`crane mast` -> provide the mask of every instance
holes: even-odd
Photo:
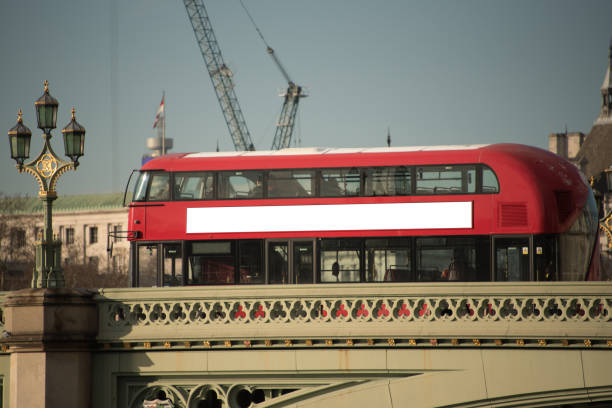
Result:
[[[271,149],[278,150],[290,147],[296,116],[300,98],[308,96],[303,91],[302,87],[295,84],[291,79],[272,48],[268,46],[267,51],[273,59],[275,63],[288,83],[287,89],[280,95],[284,100],[277,124],[276,130]]]
[[[276,130],[271,149],[273,150],[277,150],[289,147],[291,142],[295,121],[297,111],[300,98],[307,96],[303,92],[303,88],[292,83],[291,83],[285,91],[279,96],[284,97],[284,101],[280,115],[277,124]]]
[[[202,55],[204,59],[214,88],[226,122],[236,151],[255,150],[254,146],[236,96],[232,77],[232,73],[224,61],[206,10],[202,0],[183,0],[191,24]]]

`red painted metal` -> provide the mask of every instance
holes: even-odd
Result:
[[[246,154],[222,157],[190,157],[186,154],[174,154],[151,160],[143,166],[142,170],[184,171],[317,168],[350,167],[476,164],[483,163],[496,173],[501,188],[498,194],[420,195],[388,197],[313,198],[287,199],[197,201],[175,201],[159,203],[134,202],[130,206],[129,229],[139,231],[139,240],[149,241],[256,238],[371,236],[475,235],[560,233],[568,229],[585,205],[590,191],[585,181],[576,167],[561,157],[540,148],[515,144],[495,144],[475,148],[407,151],[279,155]],[[186,208],[209,207],[342,204],[447,202],[473,201],[473,228],[465,229],[407,230],[392,230],[336,231],[200,234],[186,234]],[[526,209],[526,225],[503,224],[501,208],[523,205]],[[571,202],[558,203],[558,196]]]

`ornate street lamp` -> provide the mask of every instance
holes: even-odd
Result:
[[[50,132],[56,127],[57,112],[59,104],[49,93],[48,82],[45,81],[44,93],[35,103],[38,126],[43,132],[44,148],[36,159],[26,164],[23,163],[29,156],[31,132],[23,123],[21,109],[18,115],[18,122],[8,133],[11,152],[11,156],[17,163],[16,167],[20,173],[24,171],[34,176],[39,184],[39,197],[43,201],[44,215],[44,227],[42,239],[36,243],[36,267],[33,275],[32,288],[53,288],[64,287],[65,283],[61,263],[61,241],[53,239],[52,222],[52,203],[58,197],[55,188],[57,181],[62,174],[70,169],[75,170],[78,165],[78,160],[84,153],[84,144],[85,128],[76,122],[74,107],[72,111],[72,118],[70,122],[62,131],[64,138],[65,153],[72,160],[69,162],[61,160],[55,153],[51,147],[50,141],[52,136]]]
[[[16,161],[19,169],[21,170],[23,163],[29,156],[31,133],[30,129],[23,125],[22,116],[22,111],[19,109],[18,116],[18,122],[14,127],[10,129],[8,133],[11,153],[11,157]]]
[[[56,127],[57,113],[59,102],[49,94],[48,83],[49,82],[45,81],[45,86],[43,95],[35,102],[35,106],[36,110],[38,127],[43,130],[45,134],[47,134]]]
[[[610,166],[610,167],[604,170],[605,176],[606,174],[607,193],[610,194],[612,193],[612,166]]]
[[[599,220],[601,230],[607,235],[608,241],[608,248],[612,249],[612,205],[608,202],[609,209],[607,213],[606,212],[607,209],[605,196],[612,197],[612,165],[608,169],[604,170],[606,181],[607,190],[602,200],[602,204],[604,216]]]
[[[73,106],[71,121],[62,131],[64,139],[65,155],[71,158],[75,168],[79,165],[78,158],[84,155],[84,150],[85,128],[76,122],[75,117],[75,110]]]

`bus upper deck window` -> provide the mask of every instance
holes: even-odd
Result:
[[[417,194],[429,195],[430,194],[458,194],[464,192],[463,185],[463,179],[462,174],[463,166],[425,166],[417,168],[416,190]]]
[[[313,184],[314,186],[313,172],[309,170],[272,170],[269,172],[268,185],[268,198],[275,198],[309,197],[313,195]]]
[[[356,168],[339,168],[337,169],[327,169],[321,170],[319,183],[320,185],[320,196],[325,197],[360,196],[360,171]]]
[[[214,199],[214,173],[210,172],[198,172],[196,173],[175,173],[174,178],[175,193],[174,200],[193,200]]]
[[[484,166],[483,168],[482,181],[482,193],[499,193],[499,183],[497,178],[494,172],[488,167]]]
[[[165,201],[170,199],[170,184],[169,173],[163,172],[157,172],[152,174],[148,197],[148,201]]]
[[[365,196],[394,196],[407,195],[411,193],[411,172],[408,167],[401,166],[397,167],[378,167],[365,169]]]
[[[136,183],[136,184],[133,196],[133,201],[142,201],[146,200],[147,189],[150,177],[150,172],[141,172]]]
[[[235,171],[219,172],[219,184],[218,199],[252,199],[263,198],[263,171],[248,170],[244,171]]]

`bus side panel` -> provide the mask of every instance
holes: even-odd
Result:
[[[149,227],[146,230],[145,240],[171,240],[184,239],[186,230],[186,206],[184,202],[165,202],[155,206],[148,207],[146,213],[146,223]]]
[[[146,206],[140,206],[132,204],[130,207],[128,223],[128,231],[132,232],[129,237],[131,239],[135,239],[140,240],[146,237]]]

